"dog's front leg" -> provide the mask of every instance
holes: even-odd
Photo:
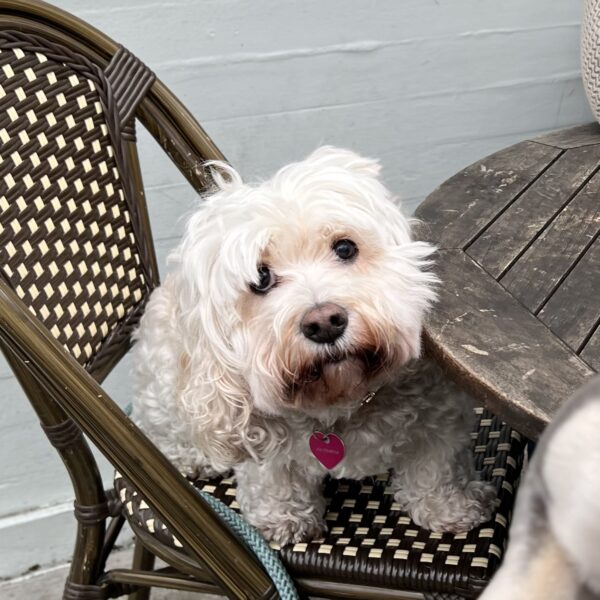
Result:
[[[274,541],[281,545],[314,539],[320,536],[326,528],[324,519],[325,501],[322,494],[322,475],[308,472],[306,468],[296,463],[270,463],[261,465],[248,460],[235,468],[237,483],[237,499],[246,520],[259,529],[268,541]]]
[[[465,448],[457,448],[447,444],[447,440],[428,438],[398,454],[392,482],[395,492],[395,499],[417,524],[432,531],[457,533],[467,531],[491,518],[496,504],[496,490],[490,483],[479,480],[472,463],[472,454]]]

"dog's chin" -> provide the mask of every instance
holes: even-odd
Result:
[[[371,389],[375,382],[381,379],[388,362],[381,352],[366,350],[349,354],[345,353],[333,354],[323,357],[319,357],[299,370],[289,385],[287,397],[287,404],[297,408],[312,408],[323,406],[350,404],[362,399]]]

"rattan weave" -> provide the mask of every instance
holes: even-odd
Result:
[[[131,108],[141,96],[119,89],[120,106],[127,102],[124,112],[114,105],[113,85],[99,69],[84,59],[31,34],[3,30],[0,34],[0,230],[1,272],[20,297],[79,362],[89,367],[98,358],[101,348],[106,353],[113,337],[133,327],[149,290],[152,276],[143,257],[132,204],[132,195],[121,133],[124,128],[128,139],[132,139]],[[146,69],[140,77],[128,79],[143,93],[154,77]],[[120,50],[115,57],[112,73],[118,73],[124,55],[135,61],[126,51]]]
[[[436,534],[416,526],[393,500],[393,493],[388,485],[389,473],[361,481],[329,479],[325,485],[328,532],[323,540],[286,546],[280,549],[282,559],[294,575],[328,578],[342,578],[347,582],[427,592],[454,593],[458,591],[465,597],[476,597],[499,564],[502,556],[523,457],[524,446],[520,435],[488,412],[477,409],[477,425],[473,435],[473,451],[477,467],[485,479],[493,482],[498,490],[499,507],[492,520],[466,534]],[[180,549],[181,545],[135,490],[117,473],[114,485],[123,503],[125,514],[135,525],[148,531],[164,544]],[[227,477],[192,482],[198,489],[212,494],[238,511],[234,478]]]

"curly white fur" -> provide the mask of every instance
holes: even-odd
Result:
[[[507,552],[501,567],[481,596],[481,600],[600,600],[600,435],[600,375],[592,379],[569,400],[561,403],[561,408],[538,442],[517,497]]]
[[[493,489],[477,480],[469,457],[469,400],[442,377],[434,365],[419,359],[422,316],[433,300],[435,277],[428,269],[432,246],[411,239],[410,225],[380,181],[378,163],[345,150],[323,147],[301,162],[285,166],[273,178],[255,186],[245,185],[235,171],[225,164],[214,164],[216,189],[190,219],[182,242],[170,258],[174,269],[152,296],[138,332],[135,355],[137,390],[132,417],[184,473],[209,474],[235,469],[238,485],[238,499],[246,518],[269,538],[282,543],[307,539],[322,533],[324,502],[319,488],[326,471],[310,453],[308,440],[313,432],[335,430],[347,446],[345,459],[331,472],[333,476],[358,478],[394,468],[397,499],[418,523],[435,530],[463,531],[490,517],[494,501]],[[336,303],[348,312],[348,325],[342,336],[331,344],[315,343],[302,334],[299,323],[308,309],[327,302]],[[257,295],[249,286],[259,280],[258,265],[268,265],[278,282],[267,294]],[[339,239],[352,239],[359,251],[355,261],[341,261],[331,249]],[[373,402],[361,407],[362,398],[379,389]]]

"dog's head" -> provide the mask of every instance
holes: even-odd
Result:
[[[432,286],[436,278],[426,269],[432,246],[411,240],[410,225],[379,180],[379,164],[344,150],[324,146],[303,161],[283,167],[272,179],[255,186],[245,185],[230,167],[215,165],[216,190],[190,220],[182,244],[174,255],[180,283],[182,313],[186,319],[187,351],[192,360],[199,353],[215,362],[209,376],[223,384],[222,393],[238,405],[250,405],[248,409],[276,415],[289,408],[311,411],[356,403],[390,377],[399,365],[419,355],[422,316],[434,297]]]

